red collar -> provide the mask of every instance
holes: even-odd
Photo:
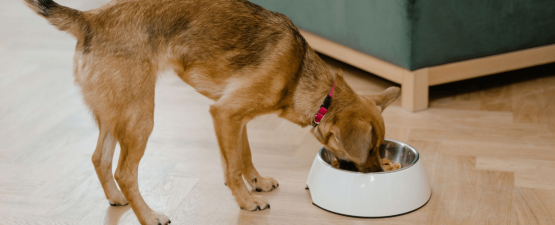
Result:
[[[320,122],[328,110],[331,105],[333,96],[334,88],[335,90],[336,81],[334,81],[334,83],[329,93],[326,97],[324,101],[314,118],[314,119],[312,123],[313,127],[316,127]]]

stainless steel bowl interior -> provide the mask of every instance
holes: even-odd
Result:
[[[402,168],[397,170],[390,171],[384,172],[376,172],[379,173],[384,173],[397,172],[409,168],[417,162],[419,158],[419,153],[412,147],[404,143],[395,140],[385,139],[384,143],[380,147],[380,156],[384,159],[388,159],[394,163],[400,162]],[[331,163],[334,161],[335,157],[332,152],[323,147],[320,151],[318,155],[321,160],[326,164],[331,167]],[[354,171],[342,170],[347,172],[360,173],[355,171]]]

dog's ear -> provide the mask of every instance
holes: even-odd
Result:
[[[342,69],[340,68],[339,67],[337,74],[336,72],[337,76],[342,77],[343,77]]]
[[[368,158],[369,151],[371,150],[372,144],[372,139],[371,135],[372,127],[370,123],[357,118],[342,117],[336,124],[332,127],[331,132],[333,135],[335,140],[338,144],[351,159],[354,162],[360,165],[365,164]]]
[[[374,102],[381,110],[382,111],[399,97],[401,89],[397,87],[390,87],[378,95],[364,96],[365,97],[369,100]]]

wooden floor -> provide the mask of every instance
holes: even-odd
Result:
[[[217,144],[208,108],[211,102],[171,74],[162,76],[157,86],[155,128],[140,167],[139,179],[141,192],[150,206],[167,214],[174,224],[495,224],[555,224],[555,64],[430,88],[431,109],[417,113],[410,113],[402,109],[397,102],[384,112],[388,137],[407,142],[419,150],[433,189],[432,198],[426,206],[412,213],[396,217],[376,219],[350,218],[326,212],[313,205],[308,191],[304,189],[309,170],[320,144],[304,129],[271,115],[256,119],[248,125],[254,164],[263,175],[272,176],[280,182],[279,188],[263,195],[273,205],[270,210],[251,212],[240,210],[223,181]],[[75,40],[67,34],[56,30],[26,8],[20,1],[0,0],[0,125],[0,224],[139,224],[130,207],[111,207],[106,200],[90,159],[95,148],[98,131],[73,82],[71,62]],[[342,67],[349,82],[359,93],[377,93],[394,84],[333,60],[324,58],[334,69]],[[79,9],[89,9],[101,5],[103,1],[58,1]]]

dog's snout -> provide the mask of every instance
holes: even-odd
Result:
[[[348,170],[353,171],[358,171],[358,170],[355,163],[351,161],[339,159],[337,159],[338,165],[340,169]]]

